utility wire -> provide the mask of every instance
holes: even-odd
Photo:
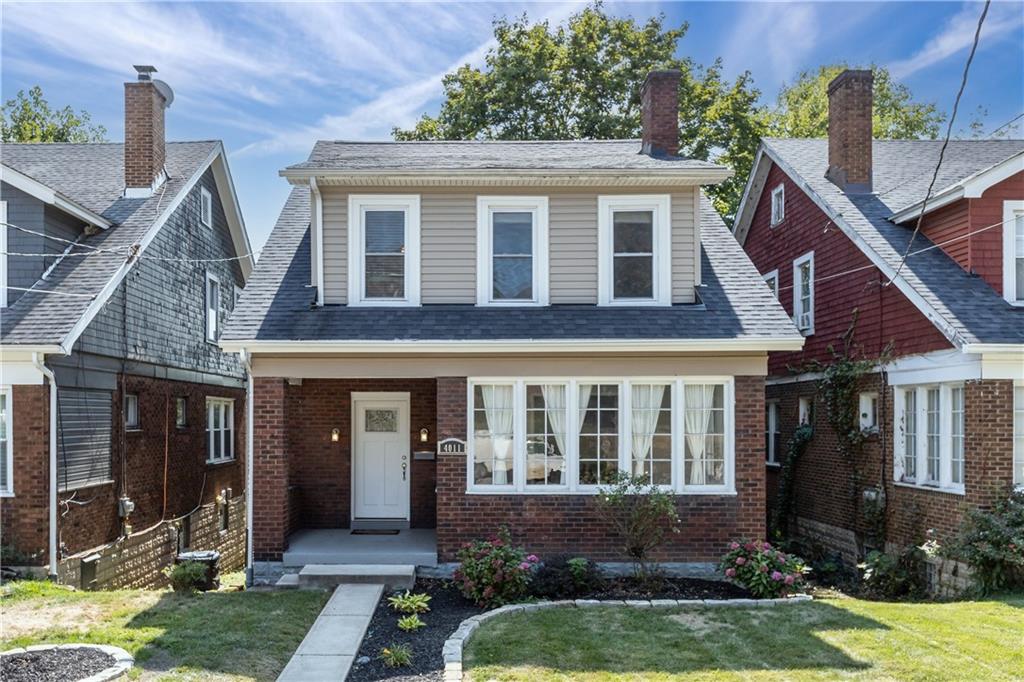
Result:
[[[988,134],[985,138],[991,138],[1003,129],[1008,127],[1024,117],[1024,111],[1000,126]]]
[[[972,45],[963,72],[961,83],[955,99],[951,115],[944,140],[939,153],[939,157],[926,192],[915,227],[902,259],[893,276],[884,286],[889,286],[900,274],[913,245],[915,239],[920,230],[927,208],[927,204],[935,185],[949,141],[961,98],[966,86],[970,67],[977,49],[983,24],[992,0],[986,0],[983,10],[979,18],[974,35]]]

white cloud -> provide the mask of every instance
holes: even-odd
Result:
[[[932,66],[970,47],[972,43],[978,19],[982,10],[982,4],[977,2],[967,2],[959,13],[950,18],[939,32],[930,39],[916,52],[908,58],[891,63],[889,69],[894,78],[903,79],[917,72]],[[980,35],[979,49],[984,49],[987,43],[993,42],[995,38],[1015,30],[1019,33],[1024,25],[1024,12],[1019,2],[996,2],[991,5]]]
[[[823,29],[818,7],[808,3],[765,2],[748,5],[741,18],[733,27],[722,44],[723,63],[729,68],[738,71],[749,69],[760,71],[770,70],[782,79],[788,78],[804,60],[805,56],[817,49]]]

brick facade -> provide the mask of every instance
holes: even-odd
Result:
[[[673,156],[679,153],[679,85],[681,73],[675,70],[662,70],[649,73],[642,87],[641,96],[642,148],[645,154]]]
[[[11,396],[13,404],[11,437],[14,446],[12,471],[14,496],[0,498],[0,532],[2,545],[10,547],[32,565],[46,564],[48,547],[49,469],[49,387],[45,385],[13,385]]]
[[[825,175],[840,187],[852,191],[869,192],[872,186],[873,75],[871,70],[845,70],[830,82],[828,89],[828,169]]]
[[[125,170],[125,186],[131,188],[149,188],[163,170],[165,161],[165,132],[164,99],[151,81],[145,82],[125,82],[124,91],[125,125],[124,162]]]

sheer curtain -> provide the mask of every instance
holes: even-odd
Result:
[[[507,465],[513,439],[513,387],[506,385],[486,385],[481,387],[485,414],[493,445],[494,461],[493,484],[498,485],[504,485],[509,483],[507,475]]]
[[[706,481],[705,462],[706,439],[712,416],[712,409],[714,405],[714,385],[688,385],[684,387],[685,393],[685,421],[686,441],[690,451],[691,467],[688,483],[694,485],[704,485]]]
[[[566,455],[566,392],[564,385],[542,385],[541,389],[545,404],[545,413],[553,431],[555,440],[561,457]]]
[[[632,434],[631,443],[633,466],[633,475],[637,476],[643,474],[645,462],[651,450],[659,416],[665,389],[665,385],[633,385],[632,390],[632,407],[631,416]]]
[[[578,384],[578,390],[579,394],[578,411],[577,434],[582,433],[584,420],[586,414],[593,389],[593,385],[587,384]]]

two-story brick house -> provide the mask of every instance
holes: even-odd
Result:
[[[921,541],[930,528],[946,537],[956,529],[966,506],[989,504],[1013,485],[1024,482],[1024,140],[953,140],[948,145],[916,239],[910,244],[943,143],[938,140],[872,140],[872,73],[846,70],[829,85],[829,139],[767,139],[762,142],[736,221],[735,236],[807,339],[803,351],[771,353],[767,384],[765,457],[771,478],[798,423],[813,420],[814,437],[796,469],[795,512],[799,533],[821,539],[852,561],[863,548],[854,531],[874,532],[864,510],[883,508],[886,543],[902,545]],[[850,327],[857,356],[886,360],[862,383],[860,425],[869,435],[855,466],[861,480],[854,482],[852,467],[841,455],[817,391],[821,375],[812,362],[830,363],[829,344],[838,348]]]
[[[572,552],[607,561],[624,560],[594,507],[597,488],[624,470],[676,491],[684,528],[659,558],[705,566],[718,558],[731,538],[764,535],[763,388],[768,350],[799,350],[803,340],[700,190],[729,176],[727,168],[678,156],[678,72],[656,72],[642,89],[642,141],[371,143],[320,141],[306,161],[281,171],[294,187],[250,283],[222,338],[222,348],[245,353],[253,376],[252,541],[257,580],[266,580],[290,565],[360,562],[349,528],[395,531],[396,560],[406,563],[451,563],[460,544],[508,525],[517,541],[540,553]]]
[[[82,558],[88,558],[84,584],[150,584],[161,579],[152,554],[134,557],[129,549],[146,540],[139,533],[161,522],[175,522],[181,547],[212,548],[220,543],[217,527],[206,540],[203,527],[188,528],[191,511],[220,499],[219,508],[238,507],[236,521],[220,515],[221,531],[231,527],[240,557],[243,545],[244,368],[236,355],[225,353],[216,345],[220,330],[254,265],[223,148],[219,141],[165,142],[164,113],[173,95],[143,67],[138,81],[125,83],[125,143],[69,144],[5,144],[0,147],[0,217],[3,221],[0,267],[3,296],[0,312],[0,485],[3,543],[14,562],[48,566],[51,574],[76,583]],[[169,560],[176,546],[161,549],[161,560]]]

